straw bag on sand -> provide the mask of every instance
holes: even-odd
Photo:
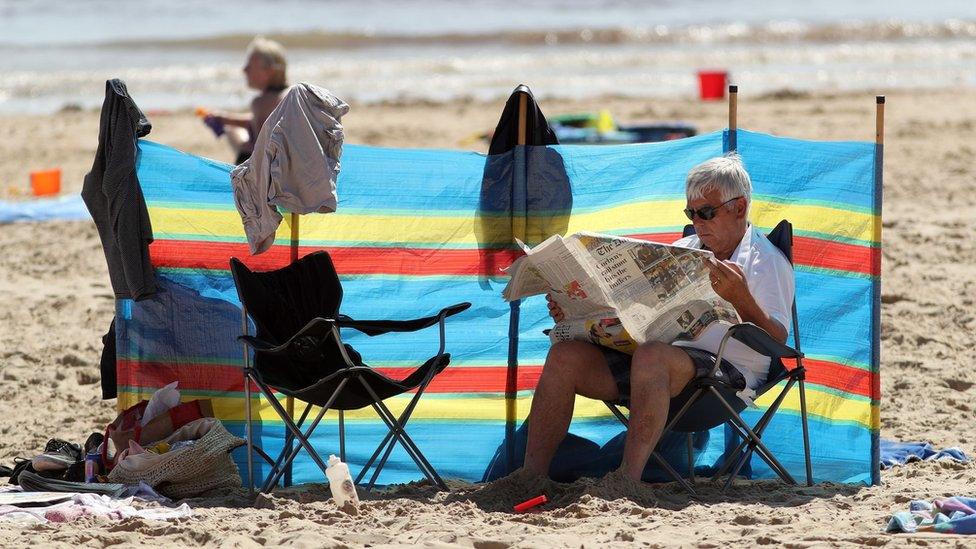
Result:
[[[107,477],[109,482],[131,484],[144,481],[163,495],[175,499],[199,496],[209,491],[239,488],[242,484],[238,469],[230,454],[233,449],[245,444],[244,440],[230,434],[218,419],[206,417],[191,422],[178,429],[162,441],[172,446],[179,441],[195,441],[192,445],[182,446],[161,454],[147,452],[128,456],[117,464]]]

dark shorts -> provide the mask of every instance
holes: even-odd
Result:
[[[625,406],[629,406],[631,388],[630,377],[632,356],[619,351],[599,346],[600,351],[602,352],[617,386],[619,397],[614,403]],[[710,352],[699,349],[686,347],[675,347],[687,353],[691,359],[695,369],[696,378],[707,377],[715,363],[716,355]],[[746,381],[742,373],[730,363],[723,359],[715,376],[724,378],[727,384],[737,390],[746,388]]]

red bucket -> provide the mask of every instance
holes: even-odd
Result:
[[[698,75],[700,95],[700,100],[721,100],[725,98],[725,93],[727,86],[727,81],[728,73],[725,71],[698,71]]]
[[[36,196],[57,195],[60,191],[61,179],[61,172],[60,168],[36,171],[30,173],[30,182],[33,194]]]

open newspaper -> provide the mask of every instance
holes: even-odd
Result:
[[[558,234],[530,249],[523,245],[526,255],[515,261],[507,270],[511,278],[502,295],[508,301],[550,292],[566,317],[549,332],[551,341],[581,340],[632,353],[639,344],[649,341],[672,342],[679,339],[694,340],[713,322],[737,323],[739,318],[734,308],[712,290],[706,262],[713,261],[713,255],[707,251],[602,234],[580,232],[564,238]]]

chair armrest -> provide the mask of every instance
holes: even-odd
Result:
[[[336,322],[337,327],[355,329],[369,336],[374,336],[392,332],[412,332],[435,325],[443,319],[461,312],[469,308],[471,304],[467,302],[463,302],[445,308],[435,315],[409,320],[356,320],[344,315],[340,315]]]
[[[781,358],[802,358],[803,354],[795,349],[778,341],[767,332],[753,323],[740,323],[730,327],[727,336],[736,339],[757,352],[765,356],[769,356],[773,359]]]
[[[254,336],[244,335],[238,337],[238,339],[258,352],[273,355],[279,355],[285,353],[297,339],[306,337],[319,338],[324,338],[331,334],[336,321],[332,319],[328,319],[319,317],[311,320],[302,328],[282,344],[276,345],[261,339]]]

